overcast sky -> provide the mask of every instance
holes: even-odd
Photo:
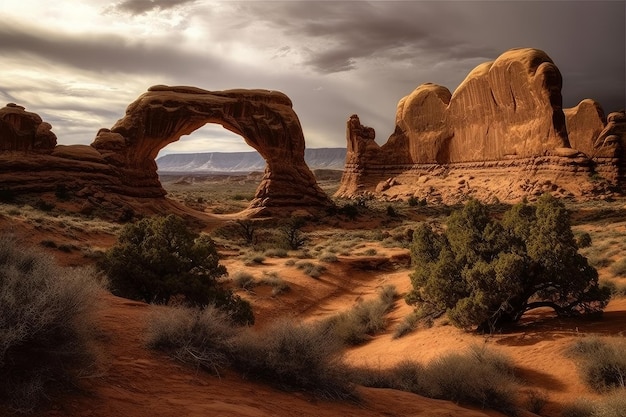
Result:
[[[345,120],[353,113],[359,114],[362,123],[376,128],[377,142],[384,143],[393,130],[397,102],[422,83],[433,82],[454,90],[471,69],[513,47],[532,47],[544,50],[558,66],[564,78],[563,95],[565,107],[572,107],[585,98],[598,99],[607,113],[626,107],[625,1],[300,1],[277,1],[219,2],[196,0],[68,0],[0,0],[0,105],[14,101],[51,123],[60,144],[90,144],[101,126],[109,128],[125,113],[126,107],[153,84],[191,85],[210,90],[238,88],[259,88],[282,91],[290,97],[303,126],[307,147],[345,147]],[[218,125],[208,125],[168,146],[163,152],[252,151],[243,141]]]

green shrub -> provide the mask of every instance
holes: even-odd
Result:
[[[419,305],[428,305],[432,310],[445,311],[453,324],[463,328],[476,327],[479,331],[488,332],[519,320],[526,311],[541,307],[550,307],[560,316],[569,316],[600,313],[608,302],[611,293],[598,285],[598,273],[579,252],[570,226],[569,215],[563,204],[548,194],[544,194],[534,207],[521,202],[506,212],[501,221],[491,219],[486,206],[476,200],[470,200],[462,210],[453,212],[448,218],[446,231],[440,235],[424,224],[415,230],[411,250],[413,265],[417,266],[411,277],[413,289],[406,300]]]
[[[626,388],[626,343],[622,340],[619,342],[615,341],[607,342],[595,337],[581,339],[570,348],[569,352],[578,359],[579,368],[584,380],[588,386],[599,392],[604,392],[616,388]]]
[[[166,217],[146,218],[124,227],[115,245],[107,251],[100,265],[110,278],[114,294],[129,298],[166,305],[173,296],[181,296],[187,305],[203,307],[212,304],[229,312],[235,319],[245,323],[253,323],[254,319],[250,305],[244,300],[219,285],[218,279],[226,274],[226,268],[219,263],[219,257],[213,241],[206,235],[201,236],[188,229],[183,219],[173,214]]]
[[[75,383],[75,377],[93,364],[94,354],[88,344],[94,335],[94,315],[103,286],[92,269],[67,269],[55,265],[47,254],[18,246],[14,241],[3,237],[0,241],[0,375],[0,399],[16,410],[27,411],[36,406],[40,400],[46,397],[50,387],[68,386]]]

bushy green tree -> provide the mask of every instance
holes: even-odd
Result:
[[[424,224],[415,231],[411,250],[413,263],[416,267],[411,276],[413,290],[407,295],[407,302],[418,305],[433,312],[446,312],[454,325],[464,328],[476,327],[480,331],[491,331],[507,323],[517,322],[525,312],[538,307],[551,307],[560,317],[601,312],[608,302],[610,295],[608,289],[599,287],[597,272],[578,251],[577,244],[571,229],[569,214],[561,202],[547,193],[539,199],[536,205],[529,205],[524,202],[514,206],[498,221],[491,218],[486,207],[476,200],[469,201],[462,210],[453,212],[448,219],[445,232],[439,234]]]
[[[196,234],[188,228],[183,219],[175,215],[164,217],[145,218],[135,223],[126,225],[119,236],[117,244],[107,251],[101,265],[109,277],[113,292],[123,297],[166,305],[174,297],[183,297],[183,301],[189,305],[202,307],[212,304],[231,313],[236,321],[253,323],[252,310],[247,302],[219,285],[217,279],[227,274],[226,268],[220,264],[218,254],[213,241],[208,236]]]

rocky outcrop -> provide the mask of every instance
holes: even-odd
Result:
[[[620,146],[613,136],[604,141],[599,140],[606,125],[601,107],[591,100],[585,100],[573,109],[563,112],[561,93],[562,79],[559,70],[545,52],[534,49],[510,49],[495,60],[475,67],[452,95],[447,88],[433,84],[423,84],[401,100],[397,107],[394,132],[383,146],[377,146],[372,130],[362,125],[356,115],[349,117],[347,134],[348,152],[342,183],[336,195],[347,197],[365,193],[392,198],[421,197],[449,202],[460,201],[472,195],[479,198],[509,201],[544,191],[558,191],[565,196],[605,194],[608,187],[618,187]],[[396,186],[388,186],[392,178]]]
[[[159,182],[155,158],[162,148],[208,123],[217,123],[238,134],[266,160],[266,166],[263,178],[250,205],[250,209],[287,208],[320,208],[332,205],[331,200],[319,187],[304,160],[305,143],[300,123],[289,98],[280,92],[261,90],[234,90],[213,92],[191,87],[154,86],[128,106],[125,116],[110,129],[101,129],[91,145],[54,146],[49,139],[55,137],[50,131],[50,125],[42,122],[36,114],[24,112],[23,108],[10,106],[0,111],[0,150],[0,179],[3,187],[17,193],[51,191],[61,184],[87,199],[98,198],[108,200],[118,198],[163,199],[166,193]]]
[[[25,111],[24,107],[9,102],[6,107],[0,109],[0,151],[14,151],[27,152],[50,153],[56,145],[56,135],[52,133],[50,124],[42,121],[41,117],[37,114]]]

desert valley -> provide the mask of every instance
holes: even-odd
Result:
[[[52,125],[17,102],[0,109],[0,261],[0,327],[1,415],[64,416],[318,416],[626,416],[626,114],[623,109],[606,115],[600,104],[588,98],[572,109],[562,109],[560,70],[543,50],[515,48],[473,69],[454,92],[436,84],[422,84],[399,101],[392,135],[382,146],[375,142],[375,130],[362,124],[359,116],[346,114],[346,149],[309,149],[290,98],[278,91],[256,90],[207,91],[196,87],[156,85],[134,101],[114,126],[95,132],[91,145],[59,145]],[[207,124],[217,124],[239,135],[256,153],[157,156],[163,148]]]

